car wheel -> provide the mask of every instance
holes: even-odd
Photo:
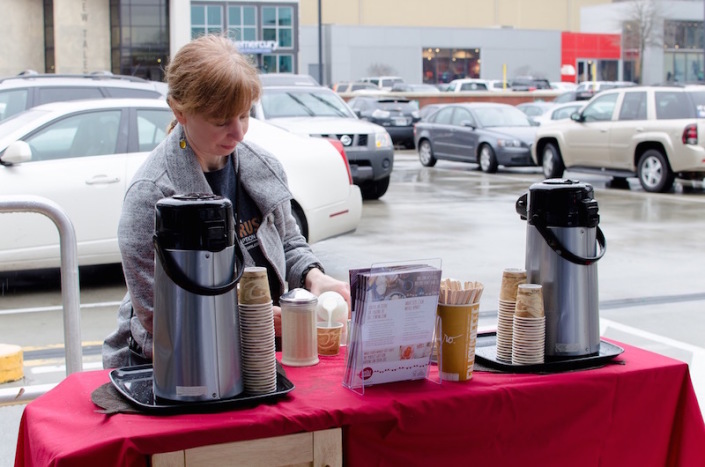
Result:
[[[385,194],[388,188],[390,181],[390,176],[388,176],[378,180],[364,182],[360,187],[361,192],[363,199],[370,200],[375,200],[379,198]]]
[[[496,157],[494,151],[489,145],[485,144],[480,148],[479,161],[480,169],[486,173],[493,173],[497,172],[498,166]]]
[[[425,139],[419,142],[418,152],[420,161],[423,166],[428,167],[432,167],[436,165],[437,160],[434,156],[430,141]]]
[[[302,235],[308,240],[308,229],[304,214],[300,207],[292,202],[291,208],[293,216],[297,224]]]
[[[641,157],[638,164],[637,172],[640,183],[645,191],[652,192],[666,192],[672,188],[675,178],[665,157],[660,150],[650,149],[645,152]]]
[[[553,143],[549,143],[544,146],[542,161],[542,171],[546,179],[555,178],[559,178],[563,175],[565,168],[558,148]]]

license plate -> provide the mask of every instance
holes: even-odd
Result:
[[[394,117],[392,121],[394,125],[399,126],[404,126],[408,124],[408,122],[407,118],[401,117]]]

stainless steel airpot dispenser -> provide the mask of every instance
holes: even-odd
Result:
[[[210,194],[185,194],[163,199],[157,202],[154,239],[155,257],[153,338],[154,395],[161,398],[178,401],[210,401],[234,397],[243,391],[240,351],[240,337],[236,287],[243,270],[242,252],[235,233],[232,204],[228,199]]]
[[[523,194],[516,202],[516,212],[527,221],[525,266],[527,273],[527,283],[542,284],[546,319],[546,339],[545,356],[547,360],[596,355],[600,349],[599,322],[599,307],[597,261],[604,255],[606,246],[604,235],[599,227],[598,205],[591,185],[568,179],[549,179],[542,182],[531,185],[528,193]]]

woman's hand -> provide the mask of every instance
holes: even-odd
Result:
[[[311,269],[308,273],[305,279],[305,287],[312,293],[317,296],[320,296],[323,292],[330,291],[339,293],[346,301],[348,308],[348,320],[351,316],[351,306],[350,287],[348,283],[336,279],[323,273],[320,269]]]

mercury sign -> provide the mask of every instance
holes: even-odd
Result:
[[[239,51],[244,54],[271,53],[277,49],[277,45],[276,41],[237,41],[235,43]]]

